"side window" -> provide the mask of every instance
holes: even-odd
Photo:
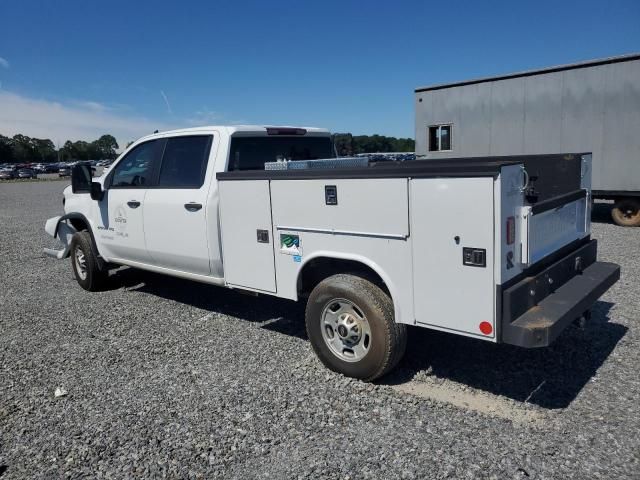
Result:
[[[212,141],[212,135],[200,136],[185,136],[169,138],[164,149],[162,160],[158,186],[168,188],[200,188],[203,184]]]
[[[452,125],[433,125],[428,128],[429,151],[447,151],[451,150],[451,139]]]
[[[111,183],[111,188],[140,188],[148,186],[152,182],[153,169],[156,157],[157,145],[157,141],[151,141],[139,145],[126,155],[115,167]]]

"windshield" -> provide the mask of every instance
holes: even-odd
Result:
[[[330,158],[334,157],[331,137],[299,137],[267,136],[265,137],[232,137],[228,170],[264,170],[264,162],[274,162],[280,160],[308,160]]]

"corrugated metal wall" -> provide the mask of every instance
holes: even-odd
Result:
[[[465,85],[416,93],[416,153],[435,159],[448,157],[583,152],[593,152],[593,189],[598,190],[629,190],[640,191],[640,60],[628,61]],[[452,150],[447,152],[427,152],[427,132],[429,125],[453,124]]]

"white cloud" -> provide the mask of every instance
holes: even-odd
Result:
[[[8,69],[10,66],[9,62],[5,59],[2,57],[0,57],[0,67],[3,67]]]
[[[218,112],[212,111],[205,107],[197,111],[189,118],[186,121],[189,125],[196,126],[210,125],[220,121],[224,116]]]
[[[97,102],[74,102],[66,104],[27,97],[7,91],[0,91],[0,134],[11,136],[19,133],[38,138],[49,138],[55,143],[63,143],[67,140],[75,141],[80,140],[92,141],[104,134],[113,134],[122,148],[130,141],[151,133],[155,130],[168,130],[176,127],[147,118],[129,115],[116,111]]]

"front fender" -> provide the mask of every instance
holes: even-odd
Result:
[[[63,259],[69,256],[71,240],[72,236],[78,231],[74,227],[65,221],[63,216],[57,216],[48,219],[45,224],[45,231],[51,236],[58,239],[62,243],[63,247],[62,249],[56,249],[44,248],[43,250],[45,254],[59,259]]]

